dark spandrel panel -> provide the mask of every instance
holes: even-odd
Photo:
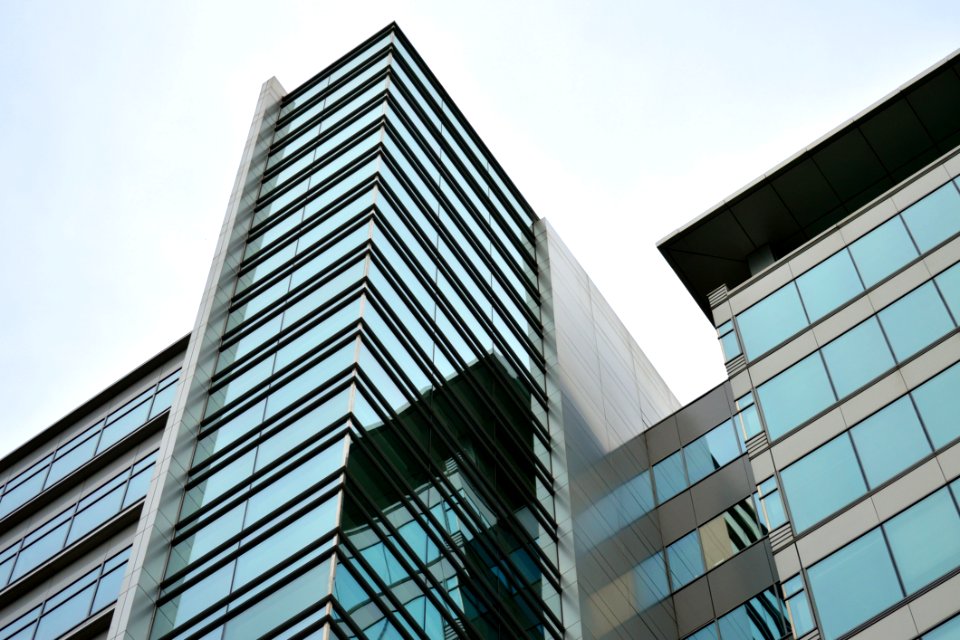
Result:
[[[881,225],[850,245],[849,249],[865,286],[870,288],[918,256],[918,252],[909,236],[901,218],[897,216]]]
[[[909,397],[903,397],[855,426],[850,432],[852,438],[869,485],[875,488],[930,453],[931,449],[912,403]]]
[[[864,494],[867,488],[849,436],[844,434],[782,470],[780,475],[793,518],[793,524],[796,531],[801,532]]]
[[[796,287],[793,283],[789,283],[738,315],[737,321],[744,344],[744,349],[748,357],[752,359],[768,351],[779,344],[785,339],[807,326],[808,322]]]
[[[954,365],[912,391],[912,395],[926,430],[934,446],[939,449],[960,436],[960,396],[957,392],[960,387],[960,365]]]
[[[902,362],[938,339],[954,328],[954,324],[933,282],[928,282],[882,310],[878,316],[898,361]]]
[[[876,318],[871,318],[844,333],[822,348],[822,353],[838,397],[843,398],[894,366],[895,362]]]
[[[900,576],[907,593],[911,594],[960,565],[960,517],[955,503],[947,488],[943,488],[886,522],[883,526]]]
[[[954,183],[950,182],[904,210],[901,215],[921,253],[926,252],[960,231],[960,195]]]
[[[837,308],[863,291],[863,286],[849,253],[844,249],[798,277],[796,282],[811,322],[814,322]]]
[[[776,439],[835,402],[836,398],[819,353],[814,353],[758,387],[757,392],[763,411],[770,439]]]
[[[833,640],[901,599],[903,595],[892,560],[880,529],[877,528],[811,567],[808,572],[810,590],[819,615],[824,639]]]

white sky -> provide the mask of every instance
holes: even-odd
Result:
[[[724,378],[717,342],[711,327],[654,247],[657,241],[960,46],[960,2],[848,1],[612,2],[420,2],[282,1],[166,2],[6,0],[0,6],[0,172],[7,186],[0,191],[0,310],[0,455],[13,449],[191,329],[260,86],[272,75],[290,91],[393,19],[398,22],[536,211],[550,220],[683,403],[695,398]]]

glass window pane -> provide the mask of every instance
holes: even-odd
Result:
[[[661,601],[669,594],[669,590],[663,553],[659,552],[640,563],[634,570],[635,591],[637,599],[636,606],[639,611],[645,610]]]
[[[909,397],[904,397],[890,405],[858,424],[850,432],[870,487],[876,487],[908,467],[932,451]]]
[[[98,439],[96,433],[95,435],[73,449],[55,461],[51,467],[50,473],[45,482],[45,486],[50,486],[92,458],[96,450]]]
[[[98,501],[76,514],[68,538],[68,543],[72,543],[97,528],[119,512],[125,489],[125,484],[116,488]]]
[[[960,565],[960,516],[948,489],[944,488],[906,510],[884,524],[883,528],[887,535],[896,565],[908,594],[916,591]]]
[[[778,438],[833,403],[836,399],[819,353],[814,353],[760,386],[757,391],[763,410],[769,434],[771,440]]]
[[[737,322],[743,339],[745,352],[749,358],[755,358],[779,344],[785,339],[807,326],[808,322],[794,284],[790,283],[765,298],[737,316]]]
[[[898,361],[903,361],[953,329],[953,323],[933,283],[928,282],[879,312],[878,316],[885,331]]]
[[[924,635],[921,639],[925,640],[960,640],[960,616],[957,616],[950,620]]]
[[[686,460],[690,483],[693,484],[740,456],[739,442],[732,421],[727,421],[683,448],[683,452]]]
[[[701,629],[695,633],[687,637],[686,640],[718,640],[718,637],[715,625],[713,623]]]
[[[760,539],[764,532],[761,528],[751,496],[742,501],[700,527],[699,532],[707,568],[709,570],[733,556]]]
[[[60,606],[44,614],[37,629],[36,639],[51,639],[58,638],[66,632],[85,620],[89,613],[95,585],[91,585]]]
[[[844,250],[836,254],[800,276],[796,281],[806,310],[812,323],[836,309],[863,291],[863,286],[848,252]]]
[[[935,279],[936,283],[947,302],[948,307],[956,320],[960,321],[960,263],[938,275]]]
[[[734,332],[730,332],[720,337],[720,339],[725,361],[728,361],[740,355],[741,351],[738,339]]]
[[[718,623],[722,640],[768,640],[782,638],[788,631],[788,624],[782,609],[782,602],[772,589],[753,598],[739,607],[719,618]]]
[[[118,597],[125,569],[125,565],[113,569],[113,570],[102,577],[99,582],[91,611],[94,613],[116,601]]]
[[[840,398],[845,397],[882,373],[895,365],[894,361],[876,318],[871,318],[847,331],[821,349],[837,393]]]
[[[849,437],[844,434],[790,465],[781,472],[781,481],[791,510],[795,530],[801,532],[864,494],[867,489]]]
[[[694,531],[673,543],[666,549],[672,587],[675,591],[702,575],[705,572],[698,532]]]
[[[688,487],[684,470],[681,452],[677,451],[665,459],[657,463],[653,467],[654,478],[658,503],[662,504]]]
[[[948,183],[906,209],[901,214],[922,254],[960,231],[960,195],[953,183]]]
[[[942,372],[919,387],[913,390],[912,394],[927,432],[935,448],[939,449],[960,436],[960,393],[956,393],[960,386],[960,363]]]
[[[902,221],[899,216],[886,222],[852,244],[849,248],[866,288],[871,287],[915,258],[919,254],[909,237]]]
[[[881,531],[877,528],[808,569],[810,590],[816,607],[819,613],[823,634],[827,640],[832,640],[896,602],[903,596],[892,561]]]
[[[794,633],[794,637],[801,637],[813,629],[815,625],[812,613],[808,599],[805,593],[801,593],[790,598],[787,602],[788,611],[793,625]]]

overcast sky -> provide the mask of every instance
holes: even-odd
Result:
[[[398,22],[536,211],[557,229],[683,403],[693,399],[724,379],[715,333],[655,248],[658,240],[960,47],[960,2],[863,1],[594,2],[401,2],[93,1],[4,0],[0,5],[0,170],[6,186],[0,191],[0,301],[0,456],[18,445],[191,330],[260,86],[273,75],[290,91],[393,19]]]

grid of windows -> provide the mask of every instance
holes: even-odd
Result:
[[[60,638],[92,616],[112,605],[117,599],[130,550],[128,548],[106,560],[102,565],[94,569],[15,620],[0,629],[0,640],[53,640]]]
[[[938,578],[960,567],[960,514],[957,503],[960,482],[955,481],[951,488],[943,487],[817,563],[808,569],[810,588],[825,638],[832,640],[857,627]]]
[[[955,298],[960,264],[957,264],[882,309],[877,313],[758,387],[757,392],[770,439],[779,438],[837,401],[843,399],[955,329],[958,321],[950,312],[945,301]]]
[[[779,589],[774,587],[761,593],[729,612],[720,617],[713,623],[686,637],[686,640],[777,640],[788,637],[799,637],[800,633],[792,632],[789,614],[790,607],[781,595]]]
[[[657,501],[661,504],[734,460],[744,453],[743,444],[740,440],[734,419],[724,422],[669,456],[653,465],[653,475]]]
[[[284,637],[326,625],[341,637],[465,634],[483,637],[560,637],[563,627],[557,612],[543,603],[559,592],[559,575],[549,550],[556,526],[549,501],[550,475],[539,308],[529,210],[521,205],[397,31],[391,28],[286,98],[282,104],[236,283],[152,629],[154,639]]]
[[[110,520],[118,514],[144,498],[150,481],[156,454],[150,454],[85,496],[75,504],[60,513],[0,552],[0,588],[15,582],[82,538]]]
[[[179,375],[177,370],[111,413],[105,418],[59,446],[51,453],[5,483],[0,500],[0,517],[4,517],[138,429],[151,420],[170,408]]]
[[[780,474],[795,530],[803,532],[948,444],[960,437],[960,423],[955,419],[960,412],[960,398],[956,395],[960,385],[960,364],[955,364],[915,389],[909,394],[898,399],[830,441],[783,469]]]
[[[946,184],[837,253],[736,316],[736,321],[747,358],[754,359],[771,350],[785,340],[836,309],[960,231],[960,195],[956,180]]]

